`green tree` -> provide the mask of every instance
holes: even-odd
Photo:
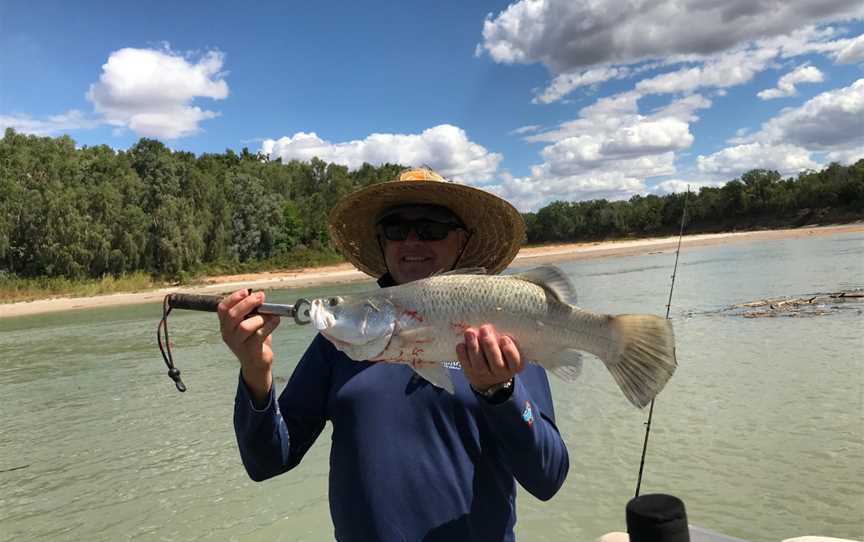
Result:
[[[260,179],[244,173],[233,173],[230,182],[233,202],[232,223],[233,238],[232,251],[241,262],[257,259],[265,259],[274,255],[284,234],[284,218],[280,199],[267,195]]]

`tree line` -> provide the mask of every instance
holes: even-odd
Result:
[[[238,154],[231,150],[219,154],[172,151],[159,141],[143,138],[126,151],[117,151],[106,145],[78,148],[68,135],[55,138],[23,135],[8,128],[0,142],[0,272],[21,277],[93,278],[142,271],[165,277],[178,277],[201,270],[202,265],[286,258],[298,250],[327,251],[329,244],[326,219],[330,209],[343,195],[362,187],[394,178],[402,168],[396,164],[366,165],[354,171],[318,160],[282,162],[244,149]]]
[[[365,165],[356,170],[319,160],[282,162],[249,151],[195,154],[171,150],[159,141],[143,138],[123,152],[104,145],[77,148],[72,138],[26,136],[8,128],[0,142],[0,276],[92,278],[143,271],[162,277],[182,277],[216,264],[240,264],[259,261],[288,262],[299,251],[331,251],[326,225],[329,211],[342,196],[368,185],[396,178],[401,164]],[[849,167],[833,164],[822,171],[802,173],[797,179],[783,179],[774,171],[754,170],[720,188],[702,188],[687,204],[691,224],[705,228],[729,228],[759,220],[797,220],[805,213],[864,215],[864,159]],[[658,234],[674,228],[681,218],[683,194],[635,196],[628,201],[555,202],[534,213],[525,214],[528,242],[537,243]]]
[[[834,163],[819,171],[804,171],[795,178],[783,179],[777,171],[759,169],[751,170],[719,187],[703,187],[688,194],[680,193],[665,195],[636,195],[626,201],[608,201],[604,199],[574,202],[556,201],[533,213],[525,214],[528,243],[564,242],[658,235],[679,232],[686,198],[686,228],[689,233],[727,231],[771,227],[794,227],[833,221],[848,222],[864,218],[864,158],[849,167]]]

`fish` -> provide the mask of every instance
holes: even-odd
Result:
[[[464,341],[464,330],[492,324],[499,335],[506,335],[514,340],[522,357],[567,381],[576,381],[581,371],[584,353],[591,354],[602,361],[627,399],[639,409],[648,405],[664,387],[677,367],[673,327],[669,320],[656,315],[640,314],[605,315],[578,308],[576,292],[568,277],[556,266],[543,266],[512,275],[488,275],[483,268],[461,269],[366,293],[311,299],[309,315],[314,327],[338,349],[354,360],[405,363],[431,384],[454,394],[454,386],[448,370],[456,356],[456,345]]]

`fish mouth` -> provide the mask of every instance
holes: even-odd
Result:
[[[314,327],[319,331],[323,332],[335,326],[335,317],[323,308],[322,300],[317,299],[312,301],[310,308],[309,315],[311,321]]]

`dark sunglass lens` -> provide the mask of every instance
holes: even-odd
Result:
[[[428,222],[424,221],[416,224],[416,229],[417,235],[420,240],[429,241],[437,241],[445,239],[448,235],[452,227],[451,225],[434,222]]]
[[[403,241],[407,238],[411,228],[411,224],[401,223],[391,223],[383,225],[383,232],[386,239],[392,241]]]
[[[456,229],[455,225],[442,223],[423,219],[417,220],[405,220],[397,222],[386,223],[381,226],[384,237],[390,241],[405,241],[412,230],[416,233],[417,238],[422,241],[439,241],[446,238],[451,230]]]

